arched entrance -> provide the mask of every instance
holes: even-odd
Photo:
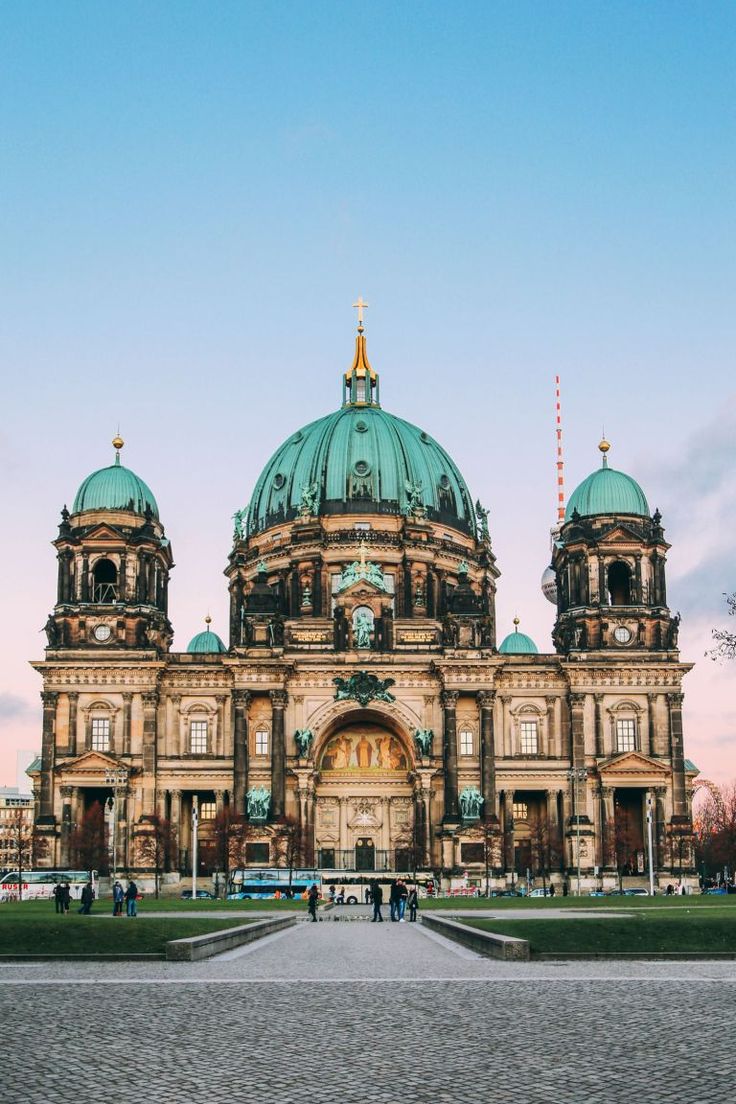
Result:
[[[406,853],[419,844],[415,839],[414,791],[412,775],[413,757],[406,739],[387,724],[384,718],[366,712],[359,720],[352,713],[349,721],[333,727],[317,752],[318,780],[316,786],[315,850],[319,865],[326,869],[367,872],[397,869],[397,854],[405,859]]]

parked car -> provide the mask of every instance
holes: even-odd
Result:
[[[215,899],[214,894],[207,890],[201,889],[197,889],[196,894],[196,899]],[[187,900],[191,900],[193,895],[191,889],[186,889],[181,891],[180,895],[180,899]]]
[[[527,895],[529,898],[533,898],[550,897],[551,895],[549,887],[538,887],[531,890]]]

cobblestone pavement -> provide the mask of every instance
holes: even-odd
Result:
[[[87,1103],[109,1097],[162,1104],[278,1101],[290,1104],[310,1098],[376,1104],[406,1099],[421,1102],[624,1104],[674,1101],[730,1103],[734,1044],[733,1008],[736,997],[736,966],[731,963],[575,963],[503,964],[484,959],[412,924],[327,923],[299,925],[249,946],[200,964],[62,963],[0,967],[0,1014],[3,1026],[1,1104]]]

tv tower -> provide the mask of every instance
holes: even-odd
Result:
[[[555,382],[556,419],[557,479],[557,518],[556,525],[550,529],[550,551],[553,552],[555,544],[559,537],[565,517],[564,464],[561,409],[560,382],[560,377],[556,374]],[[557,600],[557,584],[556,575],[551,564],[543,572],[541,583],[541,588],[544,595],[551,603],[556,604]]]

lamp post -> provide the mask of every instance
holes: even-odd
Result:
[[[587,778],[587,770],[584,766],[580,768],[572,768],[567,771],[567,780],[572,783],[573,791],[573,807],[576,824],[577,875],[577,888],[576,895],[580,896],[581,888],[581,863],[580,840],[580,819],[578,805],[578,782],[584,782]]]
[[[109,799],[111,803],[112,821],[113,855],[113,882],[117,878],[117,828],[119,795],[127,788],[128,772],[125,767],[106,768],[105,775],[105,784],[112,789],[112,797]]]
[[[646,813],[647,833],[648,855],[649,891],[650,895],[654,896],[654,860],[653,837],[653,809],[652,794],[648,791],[646,795],[646,805],[647,809]]]
[[[197,889],[197,874],[198,852],[198,799],[196,794],[192,796],[192,899],[196,901]]]

